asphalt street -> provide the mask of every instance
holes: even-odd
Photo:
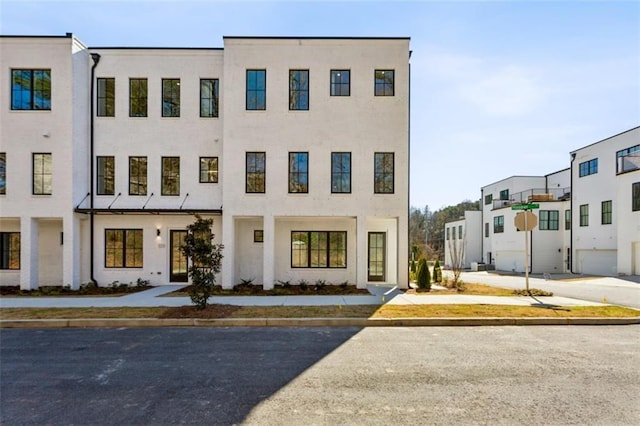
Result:
[[[309,425],[466,424],[551,425],[640,425],[640,326],[538,326],[526,327],[301,328],[220,328],[0,329],[0,423],[27,425],[164,425],[187,424]]]

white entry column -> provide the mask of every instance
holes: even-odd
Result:
[[[266,290],[273,289],[275,282],[275,219],[273,215],[264,215],[263,218],[263,288]]]
[[[38,219],[23,216],[21,219],[21,236],[20,253],[21,259],[20,288],[23,290],[32,290],[38,288],[39,272],[38,230],[39,226]]]
[[[366,216],[358,215],[356,223],[356,258],[357,266],[356,273],[357,283],[357,288],[366,288],[368,277],[368,243],[367,239]]]

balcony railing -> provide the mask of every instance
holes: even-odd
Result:
[[[510,196],[509,200],[493,200],[493,209],[497,209],[512,206],[510,205],[532,202],[537,202],[563,200],[570,200],[571,192],[570,186],[565,188],[539,189],[532,189],[512,194]]]

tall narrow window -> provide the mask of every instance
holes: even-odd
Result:
[[[374,193],[385,194],[390,194],[394,193],[394,153],[374,153]]]
[[[565,212],[565,230],[570,230],[571,228],[571,211],[570,209],[566,209]]]
[[[580,226],[588,226],[589,224],[589,205],[587,204],[583,204],[585,205],[580,205]]]
[[[97,156],[97,186],[96,190],[98,195],[114,195],[115,164],[115,158],[112,156]]]
[[[180,79],[162,79],[162,117],[180,117]]]
[[[6,193],[6,153],[2,152],[0,152],[0,195],[5,195]]]
[[[246,152],[246,193],[265,193],[266,164],[266,152]]]
[[[32,159],[32,169],[33,173],[32,192],[35,195],[52,195],[52,153],[34,153]]]
[[[486,223],[485,224],[484,235],[487,239],[489,236],[490,226],[488,222]]]
[[[457,236],[455,226],[454,226],[450,228],[452,232],[452,239],[455,240],[457,239]]]
[[[147,156],[136,156],[134,157],[129,157],[129,195],[147,195]]]
[[[350,96],[350,70],[331,70],[330,77],[330,96]]]
[[[308,193],[308,153],[304,152],[289,152],[289,193]]]
[[[494,233],[503,233],[504,231],[504,216],[498,216],[494,217]]]
[[[448,226],[446,229],[446,240],[450,240],[450,229]]]
[[[289,110],[309,110],[309,70],[289,70]]]
[[[559,211],[555,210],[541,210],[539,213],[539,230],[559,230]]]
[[[111,117],[115,116],[115,78],[97,78],[97,116],[106,117]]]
[[[210,118],[219,116],[219,79],[200,79],[200,117]]]
[[[0,232],[0,270],[20,270],[20,232]]]
[[[640,182],[637,182],[632,184],[632,211],[640,211]]]
[[[51,110],[51,69],[15,69],[11,71],[12,76],[11,99],[11,110]]]
[[[375,96],[394,96],[394,70],[375,70]]]
[[[218,157],[200,157],[200,183],[218,183]]]
[[[607,201],[603,201],[601,204],[601,224],[612,224],[612,202],[613,201],[609,200]]]
[[[130,88],[129,109],[129,117],[147,117],[147,108],[148,84],[146,78],[131,78],[129,84]]]
[[[266,110],[266,70],[246,70],[246,110]]]
[[[462,225],[459,225],[458,228],[458,239],[462,240],[463,238],[462,233],[463,229]]]
[[[162,157],[162,187],[161,194],[173,196],[180,194],[180,157]]]
[[[351,193],[351,152],[331,152],[331,193]]]
[[[143,268],[143,229],[105,229],[105,268]]]

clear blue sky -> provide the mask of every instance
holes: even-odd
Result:
[[[428,206],[433,210],[468,199],[480,198],[480,187],[513,175],[543,175],[568,167],[570,151],[640,125],[640,1],[491,1],[450,2],[422,1],[202,1],[58,1],[0,0],[0,33],[16,35],[61,35],[70,31],[89,46],[222,47],[223,35],[280,36],[411,36],[412,61],[411,112],[411,204],[418,207]]]

